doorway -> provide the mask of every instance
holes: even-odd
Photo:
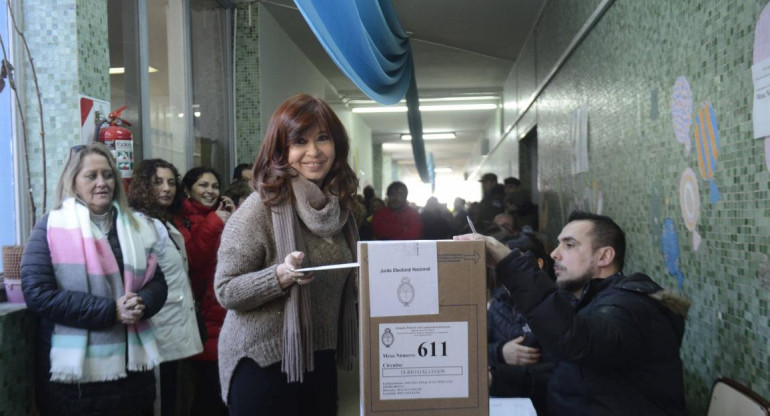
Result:
[[[532,202],[536,203],[539,199],[538,164],[538,151],[537,128],[535,125],[519,142],[519,178],[525,190],[529,192]]]

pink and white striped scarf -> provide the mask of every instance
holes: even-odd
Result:
[[[153,277],[157,264],[157,258],[154,252],[156,238],[154,230],[146,221],[137,218],[132,222],[130,218],[131,213],[123,213],[117,204],[113,203],[116,227],[124,264],[123,277],[106,235],[91,222],[89,209],[73,197],[64,201],[61,208],[50,212],[47,227],[47,237],[56,280],[61,290],[78,291],[116,300],[128,291],[137,292]],[[136,324],[128,326],[118,323],[109,328],[101,329],[85,329],[56,324],[52,335],[50,356],[51,366],[51,381],[68,383],[109,381],[126,377],[126,370],[143,371],[151,369],[160,363],[161,359],[150,325],[145,319]]]

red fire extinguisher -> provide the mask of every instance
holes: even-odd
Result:
[[[120,117],[122,113],[127,107],[125,105],[109,113],[107,120],[101,120],[96,127],[97,132],[96,136],[98,141],[104,144],[109,148],[115,159],[122,178],[127,189],[133,175],[134,164],[133,149],[133,140],[131,132],[123,126],[130,126],[131,124]],[[106,123],[108,127],[102,128]]]

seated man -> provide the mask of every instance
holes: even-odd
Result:
[[[647,276],[642,274],[627,276],[622,273],[625,249],[625,236],[619,226],[608,217],[578,212],[573,212],[558,238],[559,245],[551,254],[557,279],[556,285],[539,270],[534,255],[513,250],[491,238],[485,237],[489,262],[496,264],[498,281],[507,288],[517,309],[523,313],[530,328],[546,351],[554,357],[556,365],[548,386],[547,401],[550,415],[685,415],[683,372],[679,351],[685,327],[684,317],[689,307],[689,302],[665,291]],[[459,239],[478,239],[483,237],[474,234],[457,237]]]
[[[407,200],[408,192],[407,186],[401,182],[397,181],[390,184],[387,189],[387,206],[375,212],[372,221],[373,232],[376,240],[415,240],[422,238],[422,221],[419,213],[415,209],[410,207]]]
[[[511,299],[504,287],[498,287],[493,291],[491,302],[487,312],[488,346],[488,355],[490,378],[489,396],[504,397],[527,397],[531,399],[538,415],[543,416],[548,415],[545,401],[547,384],[553,368],[553,359],[549,354],[542,354],[541,348],[530,329],[523,315],[513,307]],[[510,249],[519,249],[522,253],[530,252],[535,256],[538,268],[547,272],[544,276],[551,279],[552,268],[544,246],[533,233],[515,233],[503,241]],[[489,287],[495,287],[496,283],[492,282]]]

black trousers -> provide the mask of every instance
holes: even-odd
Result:
[[[281,362],[277,363],[265,368],[261,367],[251,359],[242,359],[237,365],[231,380],[228,398],[228,405],[231,416],[247,415],[284,416],[298,416],[303,415],[332,416],[337,414],[337,374],[334,350],[326,350],[314,352],[314,372],[305,372],[303,383],[287,383],[286,375],[281,372]]]
[[[195,387],[191,414],[194,416],[222,416],[227,415],[227,408],[221,398],[221,392],[219,378],[218,361],[189,360],[193,369],[195,376]]]
[[[160,363],[160,379],[161,411],[161,416],[175,416],[176,414],[178,395],[178,375],[177,375],[179,360]]]

